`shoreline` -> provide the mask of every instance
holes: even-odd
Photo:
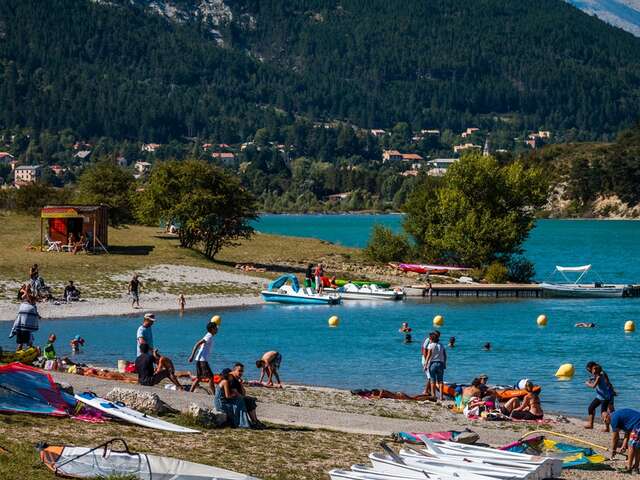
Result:
[[[129,297],[125,296],[118,299],[91,298],[78,302],[54,304],[49,302],[37,304],[38,310],[43,320],[54,320],[84,318],[100,316],[140,316],[149,311],[156,313],[163,312],[178,312],[177,296],[142,294],[141,308],[131,308]],[[188,297],[184,312],[218,308],[222,309],[247,307],[265,304],[260,296],[252,295],[194,295]],[[18,307],[18,302],[0,301],[0,322],[14,322]]]

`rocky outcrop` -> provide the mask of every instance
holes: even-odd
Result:
[[[227,416],[225,413],[212,409],[206,408],[194,403],[190,404],[187,412],[194,420],[197,424],[207,428],[218,428],[224,426],[227,422]]]
[[[114,388],[104,397],[113,402],[121,402],[133,409],[147,413],[156,415],[175,412],[175,410],[161,400],[157,394],[149,392],[140,391],[132,389],[120,388]]]

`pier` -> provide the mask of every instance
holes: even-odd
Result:
[[[474,283],[472,284],[432,284],[431,291],[431,297],[481,297],[504,298],[508,297],[523,298],[551,298],[544,295],[544,291],[539,284],[488,284]],[[429,287],[425,284],[406,286],[404,289],[407,297],[429,297]],[[619,298],[628,297],[640,297],[640,285],[629,285],[625,287],[623,295]]]
[[[470,284],[460,284],[432,284],[431,291],[431,297],[489,297],[498,298],[507,297],[538,298],[543,297],[543,289],[537,284],[482,284],[478,283]],[[411,297],[429,297],[429,289],[428,285],[414,285],[405,287],[406,296]]]

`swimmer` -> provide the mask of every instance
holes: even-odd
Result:
[[[596,324],[591,322],[578,322],[580,323],[576,323],[575,326],[577,328],[595,328],[596,326]]]
[[[72,348],[72,353],[79,353],[80,351],[80,347],[85,345],[85,341],[80,335],[76,335],[70,342],[71,350]]]
[[[411,336],[412,329],[409,327],[408,322],[403,322],[399,330],[399,332],[404,334],[405,338],[404,339],[404,343],[411,343],[412,341],[412,334]]]
[[[450,349],[455,347],[455,343],[456,339],[453,335],[452,337],[450,337],[448,345]]]
[[[491,349],[491,344],[492,343],[488,342],[484,344],[483,349],[486,351],[490,351]]]

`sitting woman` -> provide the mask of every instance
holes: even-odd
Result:
[[[468,404],[472,397],[482,398],[482,391],[480,387],[482,381],[478,378],[474,378],[470,386],[467,386],[462,389],[462,405],[464,406]]]
[[[521,420],[541,420],[543,417],[543,412],[538,394],[533,392],[533,382],[527,381],[524,387],[528,394],[521,400],[518,398],[513,398],[501,407],[501,412],[506,415],[510,416],[512,419]]]
[[[221,373],[221,380],[215,389],[214,404],[216,409],[227,414],[227,418],[230,425],[235,428],[264,428],[264,426],[257,418],[255,400],[244,395],[244,388],[238,378],[230,369],[224,369]]]

